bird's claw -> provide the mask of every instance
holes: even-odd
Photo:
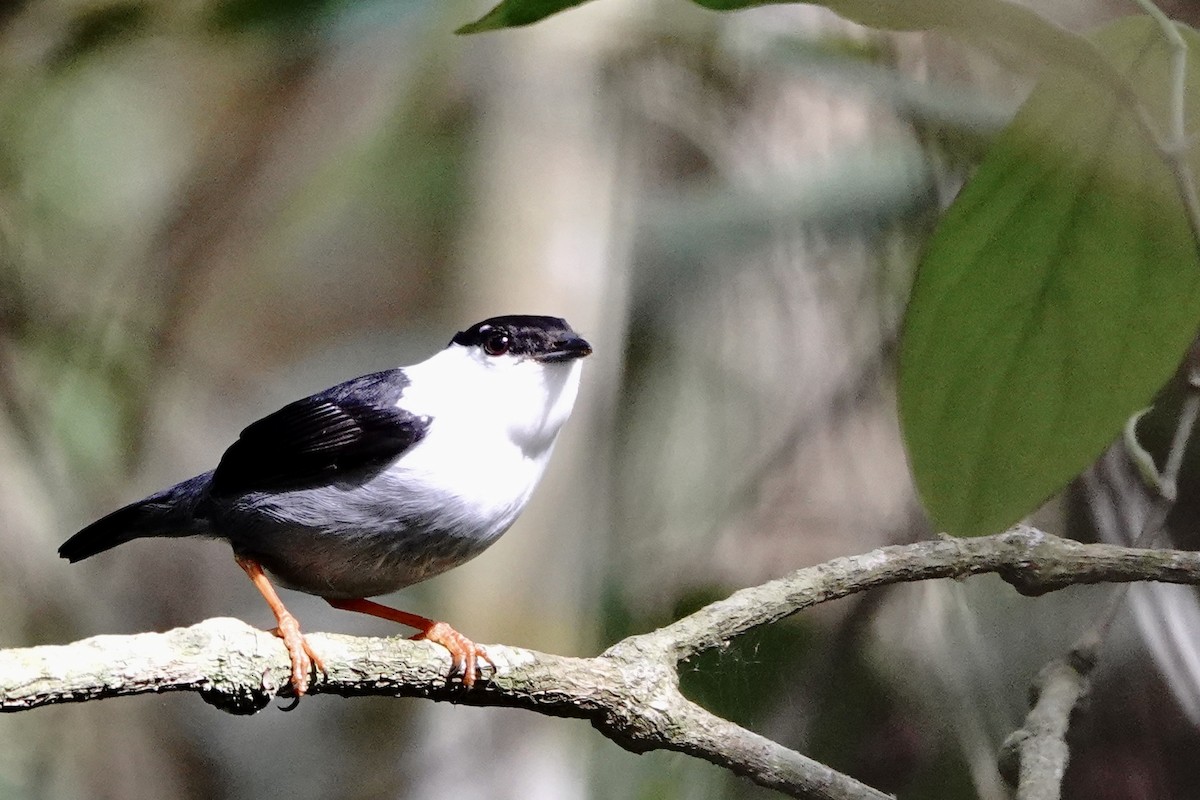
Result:
[[[475,643],[444,622],[435,622],[432,626],[412,637],[415,640],[426,640],[440,645],[450,652],[451,660],[451,668],[447,679],[452,681],[455,676],[460,676],[463,685],[468,688],[472,687],[476,679],[481,661],[494,671],[496,667],[483,646]]]
[[[301,697],[307,692],[314,665],[322,675],[328,674],[322,658],[316,653],[300,630],[298,620],[289,613],[279,617],[279,625],[270,632],[283,640],[291,661],[291,672],[290,681],[296,698]]]

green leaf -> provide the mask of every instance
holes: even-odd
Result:
[[[870,27],[889,30],[936,30],[948,33],[996,52],[1012,63],[1034,67],[1050,64],[1078,69],[1096,81],[1109,83],[1116,91],[1127,91],[1120,76],[1086,39],[1050,21],[1031,9],[1008,0],[960,0],[948,3],[944,0],[810,0],[801,4],[822,5],[849,20]],[[588,1],[584,0],[503,0],[482,18],[459,28],[455,33],[468,34],[527,25]],[[698,5],[716,11],[731,11],[767,5],[785,4],[789,0],[692,0]],[[273,0],[229,0],[233,2],[269,2]]]
[[[1121,79],[1112,72],[1110,65],[1084,38],[1051,22],[1031,9],[1008,0],[900,0],[810,0],[804,4],[824,6],[847,19],[869,27],[891,30],[939,30],[999,51],[1015,63],[1040,66],[1046,64],[1068,65],[1092,75],[1093,79],[1119,84]],[[588,1],[584,0],[503,0],[482,18],[459,28],[455,33],[468,34],[527,25]],[[789,0],[692,0],[698,5],[716,11],[734,11],[758,6],[784,4]],[[239,0],[243,2],[271,2],[267,0]]]
[[[917,273],[901,346],[899,385],[900,418],[918,490],[938,527],[960,536],[997,532],[1026,515],[1086,467],[1121,430],[1126,417],[1147,404],[1176,367],[1200,325],[1200,259],[1174,179],[1136,123],[1132,111],[1107,88],[1076,70],[1049,70],[940,222]],[[1168,118],[1169,54],[1158,29],[1144,16],[1117,21],[1091,37],[1099,51],[1124,75],[1159,126]],[[1188,46],[1187,86],[1200,86],[1200,35],[1181,27]],[[1200,130],[1200,114],[1192,103],[1187,109],[1186,130]],[[1187,149],[1191,170],[1200,169],[1200,153],[1194,144]]]
[[[847,19],[867,26],[892,30],[952,29],[962,27],[974,28],[984,22],[979,16],[994,17],[998,15],[1009,18],[1016,15],[1037,17],[1035,13],[1005,0],[961,0],[955,3],[948,3],[943,0],[801,0],[801,4],[824,6]],[[767,5],[783,4],[797,0],[692,0],[698,5],[716,11],[732,11]]]
[[[582,4],[588,0],[504,0],[485,15],[474,22],[462,26],[454,32],[458,34],[470,34],[529,25],[568,8]]]
[[[1038,67],[1049,65],[1068,66],[1082,71],[1096,80],[1120,84],[1120,77],[1112,69],[1111,63],[1102,57],[1087,39],[1045,18],[1032,9],[1008,0],[868,0],[810,0],[804,4],[823,6],[848,20],[877,29],[901,31],[934,30],[950,34],[1003,55],[1009,63]],[[697,4],[716,11],[730,11],[765,5],[778,4],[782,0],[692,0]]]
[[[791,3],[797,2],[794,0],[693,0],[696,4],[709,9],[719,11],[724,11],[737,10],[756,6]]]

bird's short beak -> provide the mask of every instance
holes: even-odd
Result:
[[[576,335],[569,335],[556,342],[553,351],[536,356],[535,360],[544,363],[561,363],[588,356],[592,353],[592,347],[587,341]]]

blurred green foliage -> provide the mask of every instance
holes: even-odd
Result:
[[[211,23],[217,31],[233,31],[249,28],[269,28],[274,27],[295,30],[303,30],[322,18],[329,18],[356,0],[220,0],[211,16]]]
[[[147,23],[152,12],[149,3],[134,2],[118,2],[90,9],[85,9],[71,20],[68,33],[63,42],[59,54],[51,59],[51,63],[64,64],[85,56],[107,45],[118,43],[139,33]]]

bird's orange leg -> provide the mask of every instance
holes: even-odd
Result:
[[[322,659],[314,652],[301,632],[296,618],[286,609],[260,564],[251,558],[235,555],[235,561],[245,572],[268,604],[277,621],[277,627],[271,632],[282,639],[289,653],[292,668],[291,683],[296,696],[301,697],[306,693],[314,664],[322,674],[326,671]]]
[[[494,669],[495,665],[488,656],[483,646],[476,644],[444,622],[437,621],[389,607],[366,599],[346,599],[326,598],[327,602],[335,608],[367,614],[412,627],[420,631],[412,639],[424,639],[440,645],[449,651],[452,659],[451,675],[461,675],[463,684],[469,688],[475,681],[478,666],[481,661]]]

